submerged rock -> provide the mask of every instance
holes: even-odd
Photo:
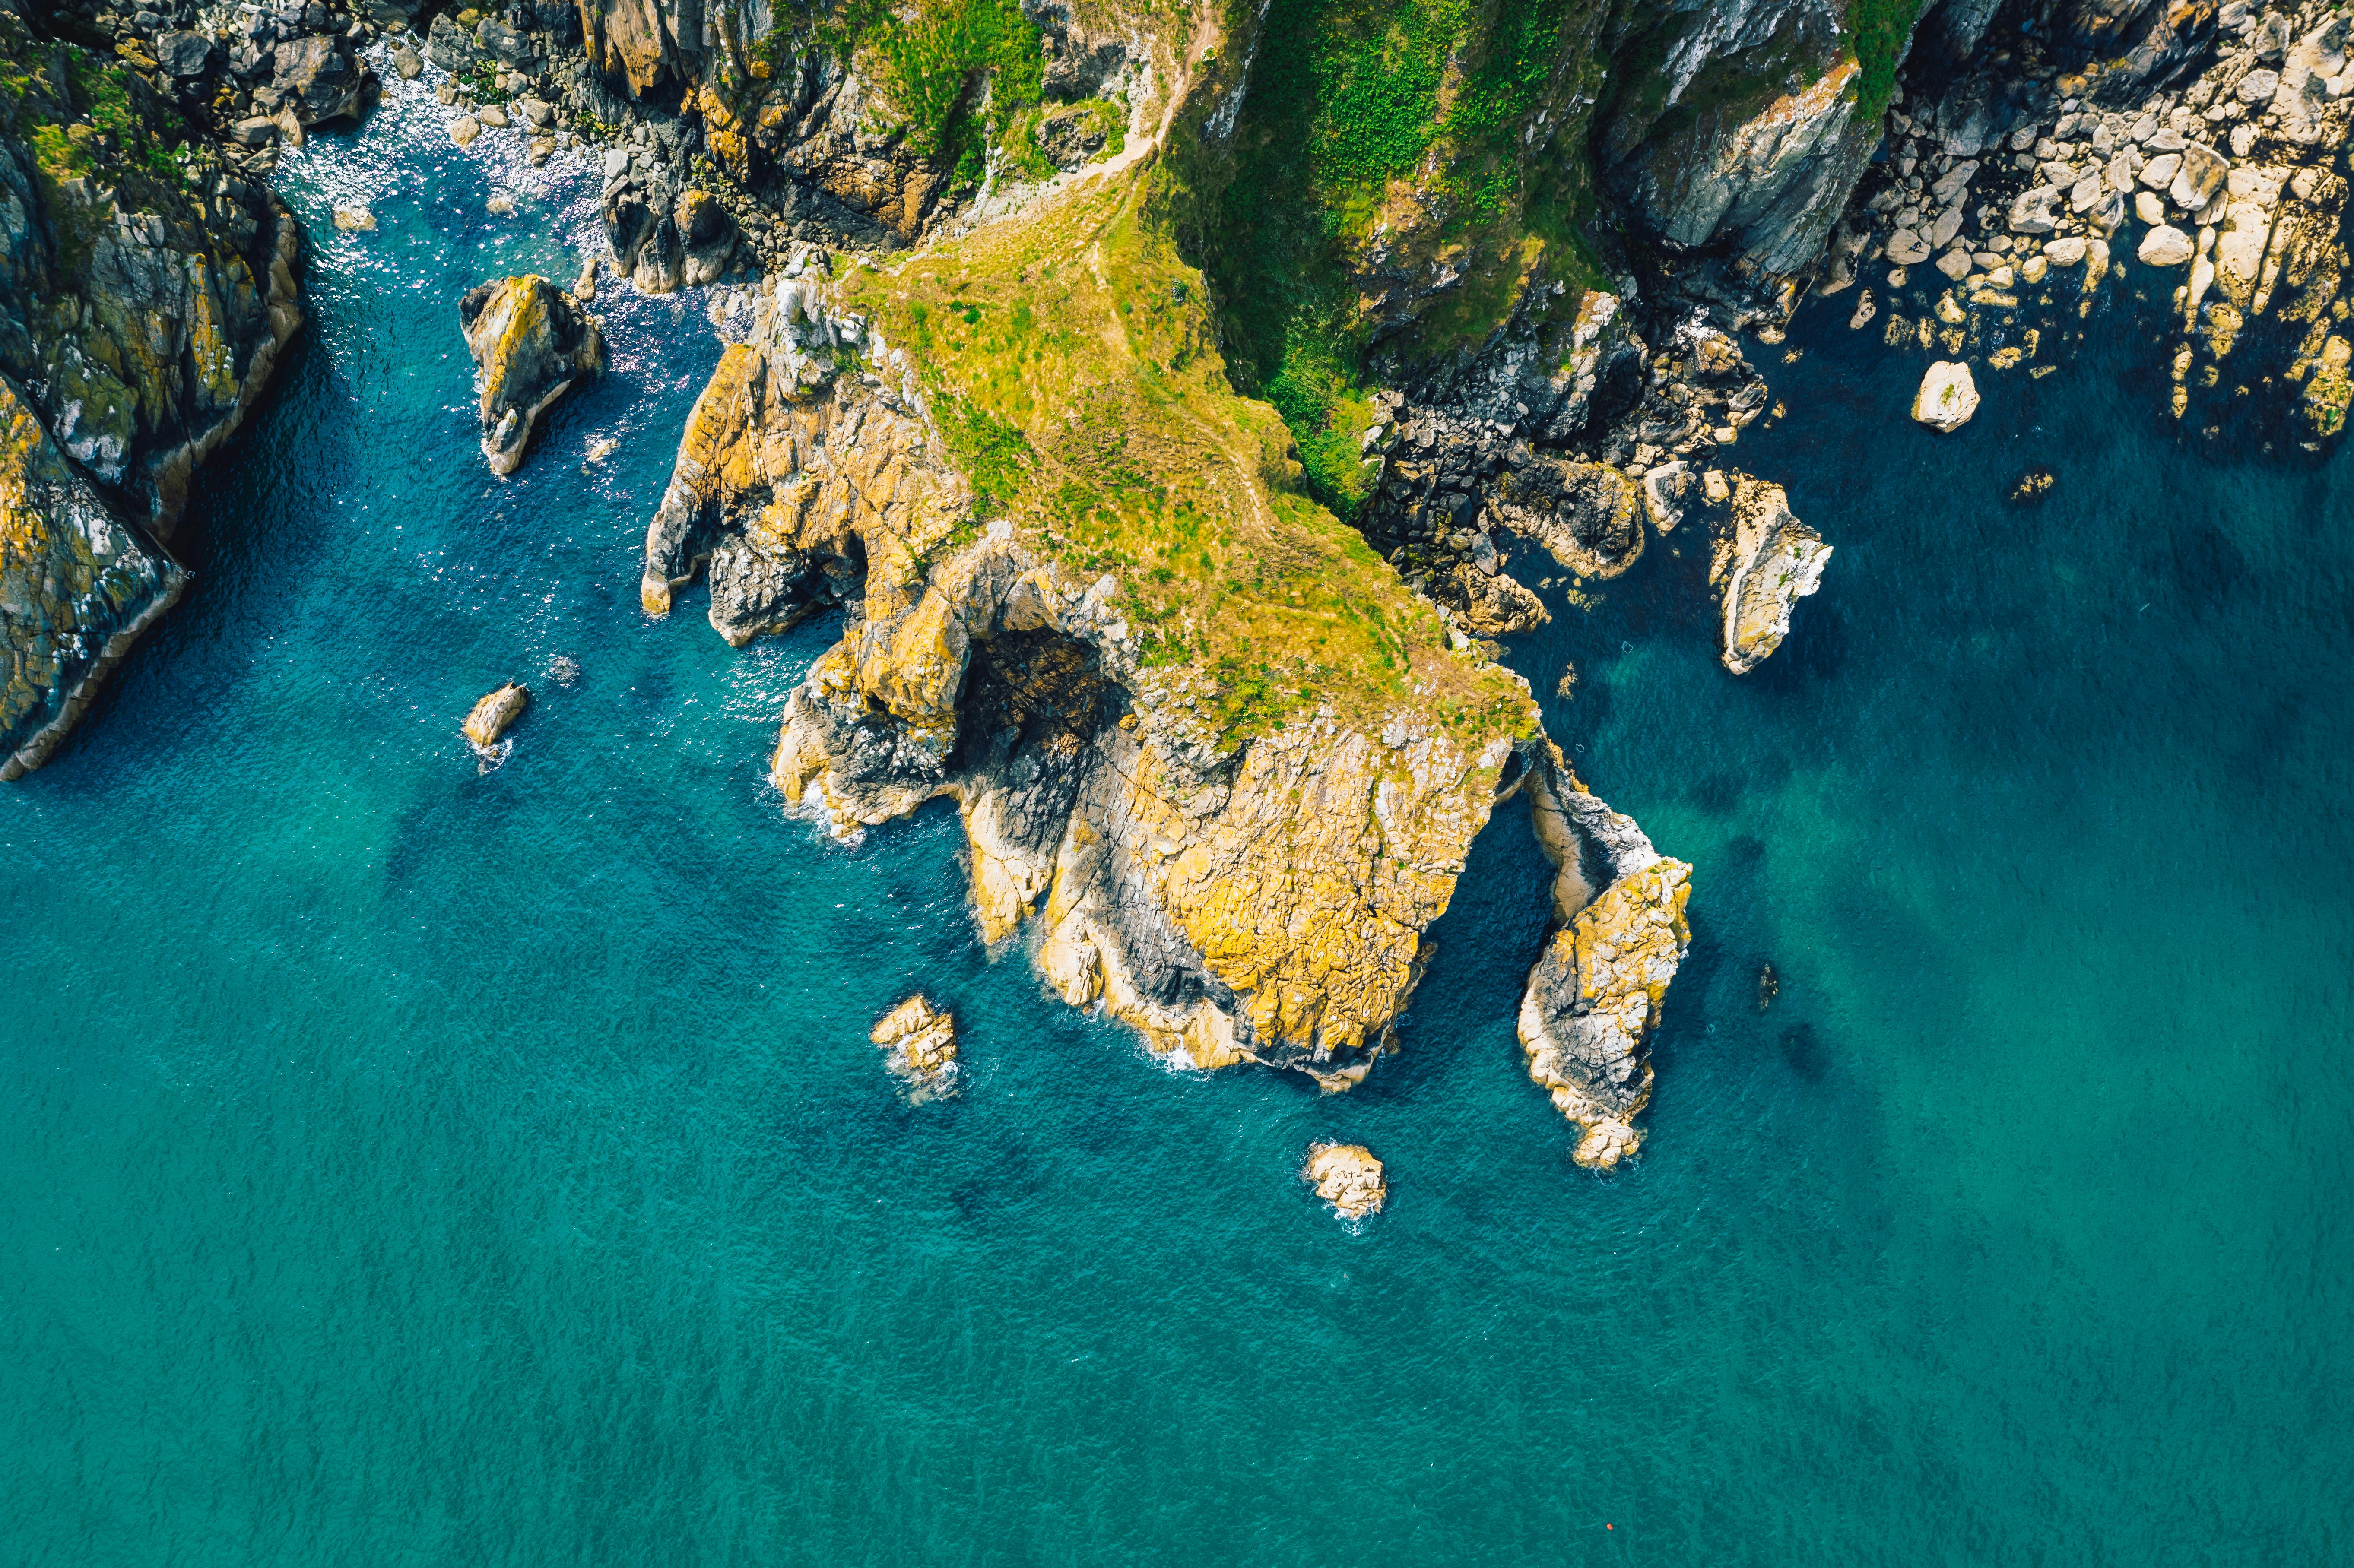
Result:
[[[2050,470],[2039,467],[2028,471],[2014,481],[2006,497],[2012,505],[2026,505],[2039,503],[2045,499],[2056,482],[2055,477]]]
[[[1924,376],[1912,410],[1914,419],[1940,433],[1949,433],[1961,428],[1975,414],[1980,400],[1969,366],[1965,362],[1941,361],[1932,365]]]
[[[1321,1142],[1311,1145],[1300,1177],[1313,1185],[1317,1196],[1328,1203],[1336,1215],[1346,1221],[1358,1221],[1382,1211],[1387,1192],[1383,1163],[1363,1145]]]
[[[476,366],[482,451],[493,473],[504,477],[520,467],[535,420],[583,375],[600,371],[605,351],[597,319],[581,312],[573,297],[535,274],[480,285],[463,297],[460,308],[462,331]]]
[[[901,1002],[875,1025],[869,1036],[874,1044],[887,1052],[886,1068],[909,1086],[909,1103],[918,1103],[953,1094],[960,1069],[958,1046],[951,1015],[936,1008],[919,992]]]

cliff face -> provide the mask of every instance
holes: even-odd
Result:
[[[223,164],[136,71],[70,46],[37,37],[14,8],[0,13],[0,391],[9,431],[5,478],[0,478],[0,634],[11,663],[0,707],[0,775],[13,777],[44,758],[133,637],[178,595],[184,576],[162,547],[184,509],[194,468],[236,429],[301,319],[294,291],[295,224],[265,189]]]
[[[984,939],[1001,942],[1037,917],[1039,969],[1074,1006],[1100,1002],[1176,1063],[1207,1068],[1249,1060],[1307,1071],[1331,1087],[1354,1083],[1389,1042],[1391,1025],[1421,970],[1422,932],[1445,907],[1469,842],[1487,820],[1499,779],[1534,726],[1524,686],[1477,656],[1447,652],[1433,627],[1408,651],[1431,695],[1400,684],[1394,703],[1371,713],[1295,701],[1273,727],[1245,735],[1221,709],[1234,675],[1158,650],[1140,596],[1057,548],[1044,522],[1021,514],[981,521],[976,494],[927,411],[930,399],[868,317],[837,308],[816,274],[780,283],[749,343],[731,348],[695,411],[673,480],[649,533],[644,599],[658,613],[699,563],[708,564],[713,624],[735,642],[832,603],[845,609],[845,631],[790,701],[772,766],[784,796],[839,835],[889,820],[942,795],[959,802],[971,851],[974,906]],[[1284,528],[1260,490],[1277,541],[1310,550],[1321,542]],[[857,372],[837,366],[843,348],[863,356]]]

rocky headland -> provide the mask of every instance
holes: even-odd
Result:
[[[11,0],[0,0],[0,418],[7,429],[0,462],[0,641],[9,662],[0,702],[0,778],[14,779],[45,760],[140,633],[179,598],[189,575],[169,551],[196,468],[237,429],[302,320],[293,273],[299,244],[295,223],[269,190],[203,139],[188,139],[169,100],[133,66],[38,28],[44,18]]]
[[[385,75],[430,87],[461,144],[492,135],[594,163],[610,285],[657,292],[726,281],[728,349],[694,410],[644,551],[641,603],[661,617],[700,578],[711,626],[733,646],[830,611],[843,631],[787,705],[770,768],[782,797],[829,833],[849,837],[945,797],[962,812],[980,934],[998,944],[1032,927],[1040,974],[1073,1005],[1099,1006],[1180,1066],[1260,1062],[1346,1089],[1389,1048],[1471,843],[1500,802],[1523,791],[1555,878],[1552,932],[1519,1009],[1528,1072],[1579,1129],[1575,1158],[1608,1167],[1639,1148],[1651,1035],[1685,945],[1690,874],[1568,769],[1501,641],[1593,605],[1655,550],[1705,552],[1706,621],[1733,676],[1773,656],[1834,552],[1732,449],[1779,412],[1767,375],[1792,313],[1814,294],[1853,293],[1850,324],[1934,359],[1915,415],[1953,430],[2007,373],[2047,370],[2124,269],[2172,281],[2174,414],[2211,434],[2252,411],[2278,440],[2326,444],[2347,407],[2342,174],[2349,75],[2343,25],[2327,7],[2185,0],[1539,0],[1522,7],[1148,6],[1123,0],[856,0],[774,7],[654,0],[220,10],[59,13],[202,133],[201,214],[217,223],[308,128],[366,111]],[[519,278],[467,297],[488,458],[512,470],[537,411],[588,365],[596,260],[574,291]],[[126,486],[40,380],[20,383],[60,458],[19,491]],[[118,567],[91,627],[111,639],[180,579]]]

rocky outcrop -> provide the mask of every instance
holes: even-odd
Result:
[[[493,473],[504,478],[520,468],[535,419],[569,389],[579,376],[599,374],[604,363],[604,345],[597,319],[582,312],[571,295],[537,275],[524,275],[478,286],[462,297],[460,307],[461,325],[475,366],[482,450]]]
[[[1526,775],[1539,838],[1558,868],[1553,898],[1560,924],[1530,976],[1519,1012],[1518,1029],[1530,1075],[1583,1132],[1572,1156],[1581,1165],[1607,1170],[1638,1150],[1644,1136],[1633,1121],[1650,1101],[1655,1075],[1648,1053],[1663,999],[1690,943],[1684,911],[1691,880],[1689,864],[1659,855],[1637,825],[1585,791],[1549,746],[1547,758]]]
[[[909,1104],[919,1104],[955,1094],[960,1072],[958,1044],[952,1018],[919,993],[899,1003],[874,1026],[869,1038],[885,1052],[886,1070],[904,1084]]]
[[[504,732],[524,715],[530,703],[530,691],[519,683],[509,682],[483,696],[472,706],[461,726],[464,737],[479,752],[488,752],[496,747]]]
[[[1616,98],[1600,112],[1594,144],[1599,173],[1637,221],[1670,252],[1722,258],[1735,273],[1766,284],[1811,267],[1880,140],[1881,125],[1859,101],[1865,86],[1850,25],[1853,7],[1825,0],[1746,0],[1734,4],[1701,2],[1621,7],[1613,55],[1642,65],[1616,73]],[[1875,40],[1873,48],[1903,47],[1899,39]]]
[[[89,703],[101,681],[143,629],[179,599],[186,577],[170,557],[116,518],[58,446],[11,381],[0,376],[0,650],[8,661],[5,688],[0,688],[0,780],[12,780],[42,763]]]
[[[46,757],[138,633],[177,598],[186,578],[164,548],[186,503],[195,469],[238,429],[301,321],[293,273],[299,238],[292,217],[204,141],[187,141],[173,163],[172,141],[186,134],[154,88],[132,67],[37,38],[8,0],[0,0],[0,44],[20,75],[0,102],[0,376],[5,376],[6,473],[0,486],[0,626],[10,673],[0,712],[0,775],[14,778]]]
[[[1950,433],[1963,427],[1975,414],[1981,399],[1967,363],[1956,361],[1938,361],[1925,371],[1910,411],[1914,420],[1939,433]]]
[[[2253,422],[2260,449],[2294,442],[2316,450],[2343,428],[2348,388],[2330,366],[2354,354],[2343,331],[2348,260],[2341,222],[2348,187],[2335,158],[2354,125],[2354,76],[2345,20],[2315,5],[2157,4],[2150,0],[2062,0],[2036,18],[1998,9],[1978,25],[1958,70],[1928,72],[1890,118],[1892,157],[1866,180],[1830,248],[1823,287],[1842,289],[1878,261],[1893,262],[1887,341],[2006,369],[2071,336],[2104,277],[2138,266],[2161,300],[2170,291],[2179,334],[2170,355],[2173,412],[2209,441],[2244,440]],[[1950,284],[1931,310],[1900,291],[1921,285],[1906,270],[1929,257]],[[2083,267],[2075,290],[2036,293],[2053,270]]]
[[[1733,476],[1728,498],[1708,509],[1712,546],[1711,577],[1721,605],[1721,660],[1733,674],[1745,673],[1775,652],[1789,631],[1795,600],[1816,592],[1832,550],[1816,532],[1791,514],[1782,487],[1740,474]]]
[[[1382,1211],[1388,1194],[1383,1164],[1365,1146],[1321,1142],[1311,1145],[1299,1177],[1313,1187],[1317,1197],[1327,1203],[1334,1214],[1344,1221],[1358,1222]]]
[[[1000,522],[982,524],[919,399],[863,322],[829,307],[814,281],[786,280],[765,304],[749,342],[731,347],[693,414],[672,483],[649,530],[643,599],[659,614],[700,565],[713,577],[712,622],[734,641],[834,602],[846,612],[843,641],[819,660],[789,704],[771,768],[785,800],[840,836],[899,817],[936,796],[958,801],[970,848],[975,916],[992,944],[1039,920],[1038,969],[1072,1005],[1100,1004],[1174,1065],[1204,1069],[1249,1061],[1303,1071],[1331,1088],[1356,1083],[1382,1052],[1424,962],[1424,931],[1444,906],[1516,745],[1505,730],[1467,734],[1408,705],[1371,727],[1313,711],[1273,732],[1238,737],[1215,717],[1219,677],[1184,665],[1147,664],[1112,577],[1076,572]],[[840,371],[835,345],[856,346],[878,374]]]

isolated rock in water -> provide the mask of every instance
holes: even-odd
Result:
[[[887,1070],[909,1086],[911,1104],[952,1094],[959,1070],[958,1049],[951,1016],[935,1007],[919,992],[902,1001],[875,1024],[870,1034],[872,1042],[887,1052]]]
[[[1380,1212],[1385,1202],[1386,1190],[1383,1163],[1363,1146],[1326,1142],[1311,1145],[1300,1178],[1313,1184],[1318,1197],[1329,1203],[1339,1217],[1352,1222]]]
[[[1517,1023],[1530,1075],[1564,1115],[1585,1129],[1571,1157],[1582,1165],[1606,1170],[1638,1150],[1643,1137],[1632,1120],[1649,1104],[1655,1078],[1647,1051],[1662,1000],[1690,943],[1685,912],[1691,867],[1659,854],[1636,824],[1585,790],[1553,750],[1551,768],[1532,768],[1528,780],[1539,842],[1561,870],[1555,885],[1555,910],[1564,919],[1529,977]],[[1607,867],[1610,878],[1596,895],[1584,879],[1585,865]]]
[[[573,297],[534,274],[482,285],[468,292],[461,303],[461,327],[476,366],[482,451],[493,473],[504,477],[519,468],[535,418],[568,389],[579,374],[594,374],[603,366],[604,348],[597,319],[581,312]]]
[[[2141,241],[2137,253],[2139,260],[2147,264],[2158,267],[2170,267],[2181,265],[2190,260],[2196,253],[2196,246],[2189,235],[2169,225],[2160,225],[2148,230]]]
[[[1721,657],[1726,668],[1736,674],[1747,673],[1771,654],[1787,635],[1795,599],[1815,593],[1832,550],[1813,529],[1791,514],[1782,487],[1739,474],[1729,505],[1712,518],[1715,546],[1711,577],[1722,605]]]
[[[1947,434],[1967,423],[1979,406],[1979,398],[1969,366],[1963,362],[1941,361],[1932,365],[1925,373],[1911,413],[1914,418],[1935,430]]]
[[[508,683],[480,699],[461,724],[461,731],[469,742],[479,749],[488,750],[496,744],[504,731],[524,714],[531,699],[528,689],[517,683]]]
[[[2028,505],[2041,503],[2048,495],[2055,482],[2055,477],[2049,469],[2035,468],[2028,471],[2016,480],[2008,493],[2008,499],[2013,505]]]
[[[58,447],[11,381],[0,376],[0,656],[7,659],[5,687],[0,687],[0,779],[13,779],[41,764],[142,630],[178,599],[186,577],[171,559],[116,521]]]

